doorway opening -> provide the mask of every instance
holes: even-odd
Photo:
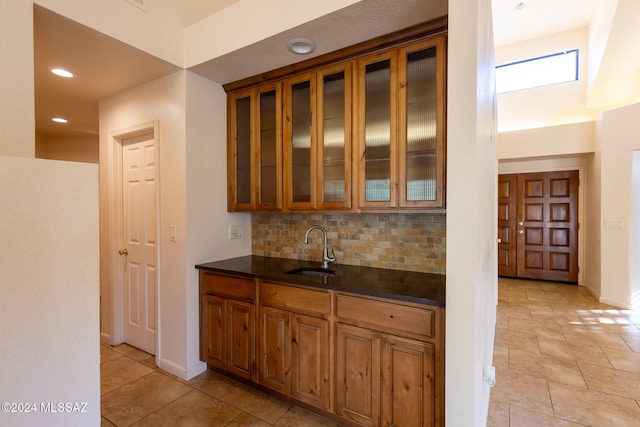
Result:
[[[110,344],[115,345],[125,343],[156,356],[159,325],[158,301],[159,219],[159,168],[157,123],[148,123],[127,130],[111,133],[112,154],[110,162],[113,166],[110,176],[112,201],[109,212],[111,219],[110,244],[111,258],[111,308],[111,320],[112,326]]]
[[[578,171],[565,171],[510,174],[500,174],[498,179],[498,276],[565,282],[578,284],[578,197],[579,175]]]

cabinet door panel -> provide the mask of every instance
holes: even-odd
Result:
[[[433,426],[435,421],[434,402],[435,394],[434,369],[435,357],[434,348],[432,344],[391,336],[382,336],[382,425],[397,426]]]
[[[258,129],[257,142],[254,142],[258,149],[259,166],[258,179],[255,190],[257,194],[259,210],[278,210],[282,208],[281,197],[282,170],[281,155],[281,97],[278,85],[264,87],[258,91],[257,110],[257,123],[253,126]]]
[[[369,330],[346,325],[339,324],[335,327],[337,332],[336,361],[336,414],[366,426],[378,426],[380,421],[380,338],[378,333]]]
[[[393,51],[368,57],[359,61],[358,66],[359,91],[358,89],[359,127],[358,138],[360,147],[359,152],[360,163],[359,168],[359,204],[361,208],[383,208],[396,207],[396,191],[397,177],[396,173],[397,155],[397,134],[396,130],[397,122],[397,88],[395,84],[397,72],[396,55]]]
[[[302,315],[292,315],[291,326],[291,340],[292,346],[291,355],[292,359],[291,392],[294,397],[321,408],[326,409],[330,408],[329,334],[328,321]]]
[[[290,325],[289,314],[285,311],[263,307],[260,310],[261,325],[260,344],[261,366],[260,364],[259,375],[260,383],[275,390],[288,394],[290,390],[288,377],[290,372]]]
[[[228,140],[227,149],[228,187],[228,210],[252,210],[255,206],[255,198],[254,191],[255,185],[254,156],[255,152],[253,144],[254,136],[253,130],[255,110],[253,106],[253,90],[248,90],[232,94],[228,97]]]
[[[226,355],[227,351],[226,340],[227,336],[226,331],[226,301],[222,298],[205,294],[202,299],[203,320],[201,342],[201,359],[210,365],[222,369],[226,369]]]
[[[254,344],[255,335],[254,330],[254,320],[255,318],[253,305],[237,301],[230,300],[227,302],[228,318],[227,322],[229,338],[228,349],[229,356],[228,361],[228,370],[232,373],[248,379],[253,379],[255,357]]]
[[[319,159],[318,170],[318,204],[321,209],[347,209],[351,207],[351,105],[352,101],[351,90],[352,85],[351,64],[347,63],[319,70],[317,74],[317,98],[318,102],[317,121],[318,155]]]
[[[444,207],[444,129],[445,125],[444,94],[444,42],[441,38],[414,44],[399,51],[399,112],[400,190],[400,207]]]
[[[284,139],[285,185],[285,193],[286,201],[288,209],[313,209],[316,205],[316,152],[315,115],[316,83],[311,74],[305,74],[285,81],[283,86],[285,107]]]

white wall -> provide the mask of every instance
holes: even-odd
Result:
[[[601,199],[602,205],[601,216],[601,278],[602,282],[601,301],[622,307],[631,307],[633,293],[640,291],[637,274],[633,267],[638,264],[637,258],[631,258],[640,254],[637,247],[638,243],[631,240],[631,232],[640,220],[632,217],[632,200],[639,197],[633,193],[632,178],[633,150],[640,150],[640,120],[640,103],[631,106],[609,111],[603,114],[601,126],[601,164],[602,190]],[[610,228],[605,225],[610,221],[622,221],[623,229]]]
[[[3,405],[0,415],[0,426],[78,426],[99,425],[100,415],[99,338],[98,196],[97,165],[0,156],[0,264],[2,297],[0,301],[0,361],[0,401]],[[44,412],[41,404],[76,403],[87,412],[58,413]],[[6,413],[4,402],[35,404],[35,413]]]
[[[155,12],[151,1],[145,1],[149,6],[146,11],[125,0],[116,1],[110,0],[12,0],[7,3],[21,2],[30,6],[35,3],[52,11],[153,55],[166,61],[179,66],[183,66],[184,59],[183,52],[183,28],[177,20],[168,20],[161,14]]]
[[[226,147],[226,95],[221,86],[191,72],[186,73],[186,101],[187,133],[186,160],[187,238],[186,270],[187,316],[187,360],[190,376],[206,368],[199,358],[199,318],[198,311],[199,301],[197,269],[193,268],[196,264],[251,254],[251,218],[249,214],[237,213],[228,213],[226,208],[227,186]],[[244,229],[244,239],[229,240],[229,226],[233,224],[242,225]]]
[[[450,0],[449,5],[448,102],[447,218],[446,397],[446,424],[450,426],[486,426],[490,388],[483,381],[483,369],[492,365],[495,312],[497,301],[497,224],[497,161],[496,130],[493,47],[491,4],[489,0],[470,2],[462,0]]]
[[[525,129],[507,132],[503,132],[498,135],[499,160],[523,158],[573,155],[585,153],[593,153],[595,149],[595,122],[584,122],[529,129]]]

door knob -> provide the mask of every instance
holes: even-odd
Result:
[[[519,226],[523,226],[525,224],[521,221],[519,222],[518,223]]]
[[[496,241],[498,244],[502,243],[502,242],[501,238],[497,238]]]
[[[520,234],[524,234],[524,230],[521,229],[517,232]]]
[[[124,249],[120,249],[119,252],[120,255],[128,255],[128,251],[125,247]]]

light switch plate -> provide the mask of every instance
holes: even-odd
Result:
[[[244,230],[244,226],[242,225],[233,225],[229,226],[229,239],[241,239],[243,238]]]
[[[608,229],[616,229],[620,230],[624,229],[624,224],[623,220],[605,220],[605,228]]]

